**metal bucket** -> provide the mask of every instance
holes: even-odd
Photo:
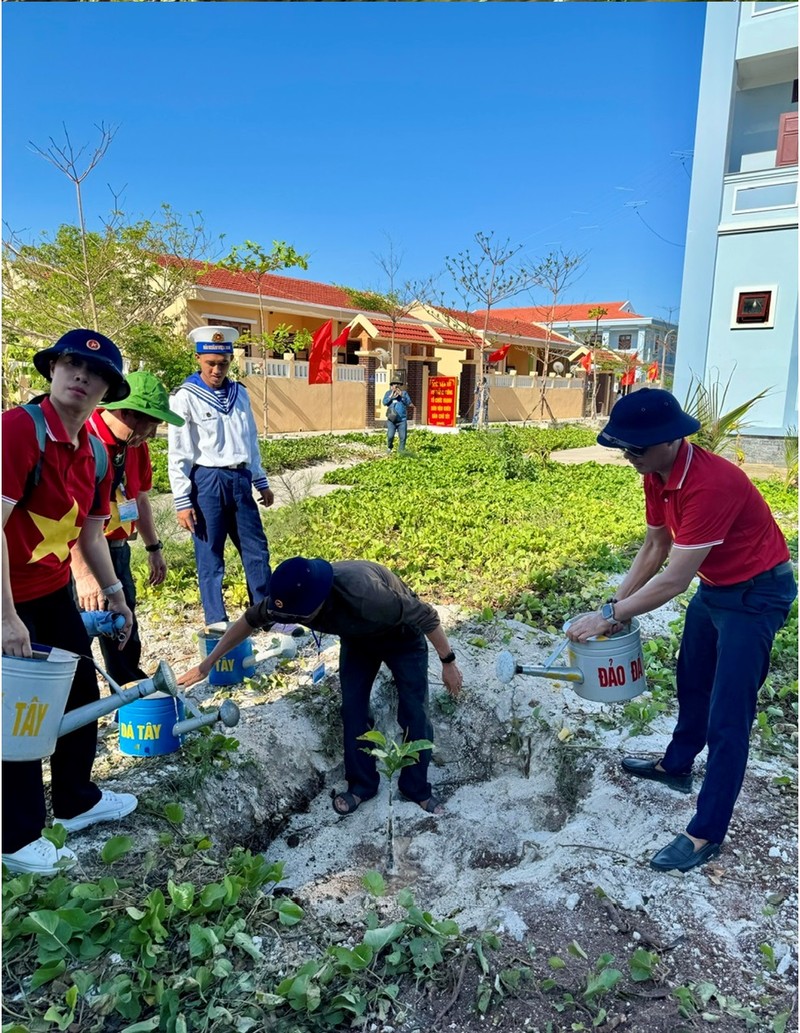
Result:
[[[251,641],[249,638],[230,650],[219,659],[212,668],[208,677],[209,684],[216,686],[224,686],[240,683],[249,676],[256,664]],[[198,636],[201,657],[205,658],[210,655],[227,629],[227,624],[207,626]]]
[[[118,712],[119,735],[118,744],[121,753],[139,756],[152,756],[168,754],[180,749],[182,738],[174,734],[173,729],[176,724],[184,719],[185,713],[183,701],[166,693],[157,692],[121,707]]]
[[[45,758],[54,752],[62,719],[79,658],[76,654],[53,647],[32,644],[33,655],[30,659],[2,655],[2,758],[8,761],[27,761]]]

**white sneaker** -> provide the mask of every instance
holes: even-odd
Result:
[[[67,847],[58,848],[52,843],[44,838],[39,838],[13,853],[8,854],[2,853],[2,862],[12,873],[32,873],[46,875],[54,875],[63,869],[70,868],[77,863],[77,855]]]
[[[70,819],[65,819],[54,817],[54,822],[63,825],[65,829],[74,832],[102,822],[112,821],[120,819],[136,809],[138,802],[137,798],[131,794],[120,794],[104,790],[100,800],[89,810]]]

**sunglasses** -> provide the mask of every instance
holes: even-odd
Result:
[[[603,434],[607,441],[614,447],[619,449],[628,455],[637,458],[644,456],[651,446],[634,446],[627,443],[608,434]]]

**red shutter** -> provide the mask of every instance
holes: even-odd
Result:
[[[780,114],[776,162],[776,166],[798,165],[798,114],[794,112]]]

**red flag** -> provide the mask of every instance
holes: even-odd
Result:
[[[331,350],[332,350],[340,346],[346,346],[349,336],[350,328],[349,323],[341,332],[336,339],[332,341]]]
[[[329,320],[312,335],[312,345],[309,358],[309,384],[332,384],[332,319]]]
[[[647,380],[652,382],[657,380],[659,376],[659,366],[658,361],[654,361],[648,368],[647,373]]]
[[[579,363],[586,372],[590,372],[592,363],[592,352],[587,352],[579,361]]]
[[[630,386],[635,382],[636,370],[632,365],[622,376],[620,382],[620,386]]]
[[[502,346],[488,356],[488,362],[498,362],[505,358],[511,346],[510,343]]]

